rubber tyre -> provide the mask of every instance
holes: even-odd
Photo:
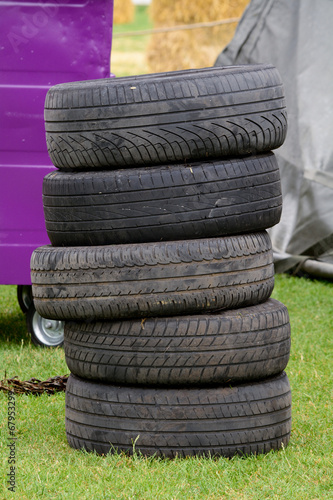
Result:
[[[159,318],[149,318],[143,321],[137,320],[126,320],[110,322],[66,322],[64,346],[67,366],[74,375],[87,379],[109,383],[136,385],[140,384],[153,385],[198,385],[236,383],[269,377],[283,371],[287,365],[290,352],[290,326],[287,307],[275,300],[269,299],[265,303],[251,307],[225,311],[218,314]]]
[[[68,443],[72,448],[83,449],[101,454],[117,451],[123,451],[132,454],[134,450],[146,456],[178,457],[205,455],[231,457],[235,455],[261,454],[287,446],[290,437],[291,425],[291,396],[290,385],[287,377],[285,373],[270,379],[231,387],[189,388],[163,388],[129,387],[101,384],[80,379],[70,374],[66,390],[65,426]]]
[[[32,306],[33,308],[33,302],[32,289],[31,285],[17,285],[17,298],[21,311],[25,314]]]
[[[267,233],[263,231],[246,235],[209,239],[154,243],[92,247],[40,247],[33,252],[31,262],[31,274],[35,307],[43,317],[61,320],[82,320],[139,318],[188,314],[224,308],[235,308],[263,302],[270,296],[274,286],[274,268],[271,241]]]
[[[276,68],[270,65],[261,64],[210,68],[60,84],[53,87],[47,93],[45,104],[45,126],[48,152],[54,165],[61,169],[103,168],[112,169],[162,164],[243,155],[271,150],[280,147],[285,140],[287,125],[284,92],[280,76]]]
[[[104,245],[212,237],[249,232],[266,229],[278,223],[281,215],[282,201],[280,176],[277,162],[273,152],[258,156],[220,161],[135,169],[73,173],[55,171],[45,177],[43,185],[43,202],[47,233],[52,244],[56,246]]]

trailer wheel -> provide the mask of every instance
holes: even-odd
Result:
[[[17,299],[20,307],[23,313],[25,314],[33,304],[32,287],[31,285],[18,285],[17,288]]]
[[[43,318],[36,310],[33,304],[26,313],[26,319],[27,329],[30,334],[32,343],[37,346],[46,347],[55,347],[62,346],[64,339],[64,323],[63,321],[47,319]]]

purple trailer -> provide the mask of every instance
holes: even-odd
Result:
[[[63,339],[63,325],[59,322],[42,319],[34,309],[31,294],[30,267],[30,257],[35,248],[50,243],[45,228],[42,201],[42,183],[44,176],[55,168],[48,157],[44,129],[44,102],[47,91],[53,85],[64,82],[109,77],[112,33],[113,0],[0,0],[0,86],[1,90],[0,107],[0,284],[18,285],[18,301],[27,318],[27,327],[35,344],[52,346],[59,345]]]

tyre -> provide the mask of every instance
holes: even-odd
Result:
[[[31,337],[31,340],[34,345],[41,347],[57,347],[63,345],[64,337],[64,323],[59,320],[44,319],[35,309],[32,305],[26,313],[26,321],[27,329]]]
[[[105,245],[212,237],[263,230],[280,222],[282,200],[279,170],[274,153],[246,157],[248,158],[156,167],[75,173],[55,171],[45,177],[43,187],[43,201],[46,227],[51,243],[56,246]]]
[[[266,231],[222,238],[127,245],[80,247],[40,247],[33,252],[31,262],[31,274],[35,307],[42,317],[60,320],[101,320],[189,314],[223,308],[235,308],[263,302],[269,297],[274,286],[274,269],[271,242]]]
[[[54,165],[61,169],[103,168],[112,169],[153,165],[235,156],[268,151],[277,148],[284,142],[287,127],[284,91],[279,73],[273,66],[261,64],[212,68],[59,84],[53,87],[47,93],[45,104],[45,126],[48,152]]]
[[[269,299],[265,303],[255,306],[207,315],[157,318],[143,320],[130,320],[81,323],[68,321],[65,325],[65,336],[64,347],[67,366],[73,374],[83,378],[109,383],[136,385],[198,385],[236,383],[265,378],[282,372],[287,365],[290,351],[290,326],[287,308],[277,300]]]
[[[291,395],[290,386],[287,376],[283,373],[273,378],[258,382],[229,387],[191,388],[160,388],[130,387],[101,384],[80,379],[72,375],[68,379],[66,394],[65,426],[68,443],[73,448],[94,451],[100,454],[106,454],[111,451],[122,451],[132,453],[135,444],[135,450],[147,456],[182,457],[194,455],[206,455],[231,457],[237,454],[244,455],[267,453],[271,450],[276,450],[288,444],[291,428]]]
[[[32,289],[31,285],[18,285],[17,288],[17,299],[21,310],[24,314],[33,306],[33,302]]]

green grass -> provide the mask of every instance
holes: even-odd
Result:
[[[112,42],[111,63],[111,71],[117,76],[127,76],[147,73],[148,71],[145,58],[145,51],[149,40],[149,36],[145,35],[143,36],[134,36],[118,38],[114,37]],[[135,17],[134,22],[127,24],[113,26],[113,34],[151,29],[152,27],[152,23],[149,18],[147,6],[136,6]]]
[[[68,372],[65,361],[63,349],[40,349],[36,347],[31,343],[29,334],[27,332],[24,315],[21,311],[16,298],[16,286],[0,286],[0,379],[5,378],[5,371],[8,379],[9,378],[17,375],[22,381],[34,377],[45,380],[50,377],[58,375],[63,375]]]
[[[315,281],[278,274],[273,296],[287,305],[289,311],[292,331],[291,355],[287,370],[292,389],[293,419],[291,440],[287,449],[256,457],[225,459],[205,459],[199,458],[168,460],[148,459],[138,456],[130,457],[120,454],[104,457],[73,450],[67,444],[64,425],[65,403],[64,393],[51,396],[16,396],[16,424],[18,440],[16,446],[16,494],[7,491],[5,475],[8,471],[7,424],[7,395],[0,393],[0,440],[2,471],[2,498],[25,498],[136,499],[235,499],[239,500],[284,499],[333,499],[333,461],[332,404],[333,372],[332,368],[333,348],[333,283]],[[0,286],[0,364],[3,375],[6,369],[7,377],[17,375],[23,380],[33,377],[45,379],[49,377],[68,373],[62,349],[42,349],[32,346],[25,330],[24,317],[17,304],[15,287]]]

